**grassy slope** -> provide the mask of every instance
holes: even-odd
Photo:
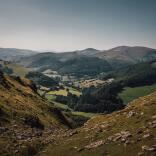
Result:
[[[75,111],[66,105],[59,102],[56,102],[55,99],[56,97],[52,95],[46,95],[46,97],[48,100],[49,101],[53,103],[55,107],[56,107],[66,114],[68,114],[69,117],[70,115],[71,120],[72,118],[74,122],[75,118],[78,119],[84,119],[85,122],[87,120],[94,116],[99,115],[94,113],[79,112]],[[84,122],[80,125],[78,124],[79,126],[83,126],[82,125]],[[78,121],[75,121],[75,125],[76,123]]]
[[[54,140],[60,131],[62,131],[66,127],[62,118],[62,113],[58,114],[53,110],[55,110],[54,106],[43,99],[28,86],[32,83],[26,79],[22,79],[22,84],[16,80],[10,77],[5,77],[5,81],[8,87],[4,86],[0,84],[0,127],[6,127],[8,130],[4,133],[0,133],[0,154],[1,156],[5,155],[12,156],[16,154],[20,156],[27,156],[33,154],[31,153],[36,153],[39,148],[44,145],[47,144],[48,140]],[[24,123],[25,117],[27,116],[39,117],[38,118],[42,125],[44,125],[44,130],[40,130],[42,135],[36,137],[37,128],[32,128]],[[57,133],[54,138],[53,133]]]
[[[13,70],[13,75],[20,76],[21,77],[25,77],[25,75],[32,69],[26,68],[23,66],[15,63],[3,61],[0,61],[0,63],[3,67],[7,67]]]
[[[49,107],[50,109],[50,105],[36,94],[32,89],[28,86],[30,81],[25,79],[25,82],[26,86],[21,85],[20,83],[13,79],[9,77],[7,77],[7,81],[12,87],[8,90],[2,87],[0,89],[0,95],[2,98],[0,99],[1,101],[1,106],[3,106],[7,111],[8,109],[8,113],[11,113],[10,110],[15,111],[18,113],[23,113],[21,112],[27,113],[31,113],[39,115],[42,118],[40,119],[47,122],[49,117],[48,118],[48,113],[46,116],[41,114],[43,114],[43,113],[42,109],[46,109]],[[6,103],[6,100],[8,104],[4,104]],[[5,101],[4,103],[2,102]],[[51,118],[50,121],[51,123]],[[27,81],[29,82],[26,82]]]
[[[53,101],[51,102],[55,104],[54,105],[58,108],[64,110],[62,111],[67,111],[67,110],[71,112],[72,115],[78,116],[82,117],[80,116],[90,118],[99,114],[94,113],[89,113],[83,112],[73,111],[71,108],[64,104],[57,102]]]
[[[13,64],[9,64],[7,65],[9,69],[10,67],[13,71],[14,75],[20,76],[23,77],[29,72],[29,69],[17,64],[11,63]]]
[[[136,156],[140,152],[142,152],[142,146],[146,145],[150,147],[156,144],[156,139],[155,141],[156,133],[155,135],[156,127],[156,92],[152,94],[138,99],[129,104],[127,108],[121,111],[115,112],[109,115],[102,115],[95,117],[91,119],[86,123],[84,127],[77,129],[77,134],[70,137],[66,137],[66,139],[60,139],[60,144],[53,146],[49,146],[44,152],[39,154],[39,156],[53,156],[51,155],[60,156],[99,156],[105,155],[118,156]],[[115,134],[125,130],[129,131],[132,136],[128,138],[129,144],[124,143],[120,138],[115,141],[108,141],[108,137],[113,137]],[[101,140],[107,142],[102,145],[91,149],[86,149],[85,146],[96,142]],[[150,156],[155,155],[150,152],[144,152],[143,155]],[[146,134],[150,134],[150,136],[146,138],[142,137]],[[127,115],[133,113],[132,117]],[[153,124],[150,123],[153,122]]]
[[[119,97],[121,97],[121,98],[124,102],[126,104],[133,100],[138,98],[139,97],[147,95],[155,91],[156,91],[156,84],[148,86],[135,87],[133,88],[128,87],[124,89],[120,94],[119,92]]]
[[[57,91],[51,91],[47,94],[56,95],[60,95],[67,96],[68,93],[66,89],[61,89]],[[81,92],[71,87],[67,87],[69,90],[69,92],[75,95],[80,96],[81,94]]]

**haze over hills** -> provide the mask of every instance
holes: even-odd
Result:
[[[57,52],[59,53],[53,52],[45,52],[45,54],[43,56],[48,55],[46,56],[51,55],[51,53],[55,54],[58,57],[64,57],[69,59],[75,56],[79,55],[92,56],[101,58],[106,59],[117,59],[123,61],[121,60],[126,60],[133,63],[133,62],[140,61],[146,61],[146,59],[151,59],[149,58],[155,57],[156,49],[149,48],[145,47],[137,46],[132,47],[126,46],[119,46],[108,50],[99,50],[92,48],[88,48],[83,50],[79,50],[66,52]],[[36,51],[19,49],[11,48],[0,48],[0,59],[7,59],[7,57],[12,58],[10,57],[19,56],[28,56],[37,54],[40,57],[42,57],[42,55],[38,54],[43,52],[38,52]]]
[[[90,48],[82,50],[67,52],[58,53],[50,52],[39,53],[34,51],[28,50],[0,48],[0,59],[16,61],[16,62],[21,64],[27,67],[45,70],[48,69],[56,70],[57,71],[61,74],[68,74],[76,76],[80,76],[85,74],[87,75],[98,74],[103,72],[107,72],[112,70],[117,69],[131,65],[141,62],[148,61],[152,60],[156,58],[156,50],[154,49],[149,48],[145,47],[136,47],[120,46],[112,49],[106,50],[101,51],[96,49]]]
[[[96,74],[100,72],[105,72],[111,70],[111,67],[107,61],[100,59],[97,57],[92,57],[85,54],[86,55],[81,54],[80,51],[79,52],[75,52],[57,53],[41,53],[33,56],[27,57],[20,59],[18,63],[28,67],[41,69],[43,70],[50,69],[58,71],[61,74],[67,74],[79,76],[84,75],[84,74],[89,75]]]
[[[141,62],[148,61],[152,60],[156,58],[156,50],[154,49],[143,47],[135,47],[121,46],[108,50],[102,51],[91,48],[90,48],[83,50],[75,51],[71,52],[55,53],[48,52],[44,53],[40,53],[29,57],[24,57],[17,62],[27,67],[31,67],[40,69],[44,67],[44,69],[49,69],[56,70],[61,73],[65,74],[69,74],[70,72],[75,75],[79,74],[79,70],[81,70],[82,69],[80,65],[83,65],[84,72],[80,73],[80,75],[84,74],[85,71],[87,75],[88,74],[92,72],[97,71],[96,74],[103,72],[106,72],[111,70],[120,68],[135,64]],[[88,61],[88,66],[87,64],[85,65]]]
[[[30,50],[21,49],[11,48],[0,48],[0,59],[9,61],[15,59],[22,57],[30,56],[38,53],[38,52]]]
[[[156,59],[156,50],[154,49],[149,48],[145,47],[136,47],[122,46],[118,46],[120,47],[115,47],[115,48],[104,51],[97,54],[96,53],[96,57],[107,60],[112,66],[112,67],[116,69],[124,67],[141,62],[153,60],[155,57]]]
[[[154,49],[149,48],[145,47],[137,47],[139,46],[134,47],[122,46],[118,46],[120,47],[116,47],[112,49],[102,52],[97,54],[98,57],[103,58],[107,60],[113,60],[126,61],[130,63],[135,63],[141,61],[139,62],[144,61],[150,61],[148,60],[152,59],[156,57],[156,50]]]
[[[96,56],[96,54],[97,54],[101,51],[93,48],[87,48],[87,49],[75,51],[77,53],[81,55],[92,56]]]

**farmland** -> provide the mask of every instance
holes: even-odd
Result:
[[[47,95],[57,95],[55,96],[59,95],[66,96],[68,95],[68,92],[77,96],[80,96],[81,94],[82,93],[78,90],[74,88],[70,87],[66,87],[63,89],[61,89],[48,92]]]

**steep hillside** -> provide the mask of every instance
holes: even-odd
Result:
[[[57,109],[51,104],[46,101],[39,96],[36,91],[36,87],[31,81],[26,79],[22,79],[18,77],[12,77],[4,76],[2,72],[0,72],[0,148],[0,156],[13,156],[15,155],[28,156],[32,155],[36,153],[44,146],[51,142],[54,142],[57,137],[63,130],[68,128],[69,124],[65,116]]]
[[[121,111],[115,112],[111,114],[107,115],[102,115],[95,117],[91,119],[86,123],[85,123],[83,127],[76,130],[71,135],[67,135],[63,140],[62,138],[58,140],[58,144],[54,146],[50,146],[44,150],[44,152],[39,154],[39,156],[49,156],[53,155],[58,156],[100,156],[104,155],[119,156],[152,156],[156,156],[156,112],[156,92],[152,94],[138,99],[129,104],[128,107]]]
[[[9,75],[13,75],[23,77],[30,71],[32,70],[27,68],[24,67],[24,66],[8,61],[6,61],[0,60],[0,70],[4,71],[2,72]]]
[[[136,63],[144,61],[149,61],[154,59],[155,57],[156,59],[156,50],[154,49],[143,47],[132,47],[124,46],[121,46],[96,54],[96,57],[102,58],[106,60],[114,66],[112,67],[120,67]]]

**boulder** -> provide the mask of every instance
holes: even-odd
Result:
[[[100,140],[93,142],[90,144],[84,147],[87,149],[91,149],[96,148],[106,143],[105,142],[104,140]]]

